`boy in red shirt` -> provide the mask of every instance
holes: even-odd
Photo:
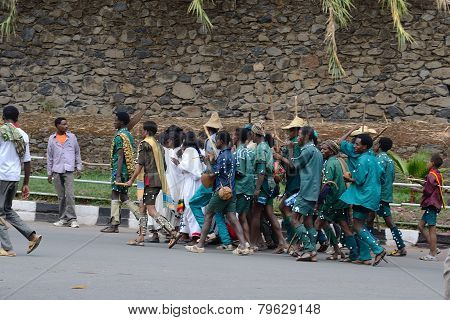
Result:
[[[421,204],[422,209],[425,210],[423,215],[418,225],[419,230],[425,237],[430,247],[430,251],[428,255],[420,257],[421,260],[426,261],[436,261],[437,249],[436,226],[437,214],[440,212],[442,205],[445,210],[445,205],[443,197],[443,179],[441,174],[438,170],[441,165],[442,165],[443,161],[442,157],[438,154],[433,154],[427,165],[429,172],[426,177],[425,183],[423,185],[423,192]],[[424,229],[426,225],[428,228]]]

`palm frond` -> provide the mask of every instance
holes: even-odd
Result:
[[[203,7],[204,7],[204,0],[192,0],[188,8],[188,13],[195,14],[199,19],[203,25],[206,29],[210,30],[214,27],[213,26],[210,20]],[[206,1],[211,1],[212,3],[212,0],[208,0]]]
[[[394,27],[396,30],[396,35],[399,48],[403,48],[406,44],[406,42],[413,43],[414,41],[413,37],[405,30],[402,24],[401,19],[404,15],[408,14],[408,10],[407,6],[408,6],[407,0],[380,0],[383,6],[387,5],[390,9]]]
[[[431,156],[427,153],[422,152],[415,154],[407,161],[407,163],[408,173],[410,177],[421,179],[426,178],[424,177],[428,174],[427,163],[430,157]]]
[[[333,78],[340,78],[345,76],[345,72],[340,62],[337,52],[337,47],[335,35],[338,28],[347,26],[347,25],[351,18],[350,11],[353,5],[351,0],[322,0],[322,7],[324,14],[328,13],[327,28],[326,26],[325,38],[324,42],[326,43],[328,56],[328,70]]]
[[[393,161],[397,172],[401,173],[405,178],[409,177],[408,167],[407,166],[407,162],[397,154],[391,151],[387,151],[389,156]]]
[[[436,0],[436,4],[439,11],[440,10],[446,12],[449,10],[450,6],[450,0]]]
[[[0,0],[0,4],[1,6],[7,13],[4,19],[0,24],[0,42],[5,36],[8,37],[10,35],[15,33],[15,20],[17,15],[16,6],[18,0]]]

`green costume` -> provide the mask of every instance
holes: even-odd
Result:
[[[271,205],[273,204],[274,192],[276,185],[273,175],[274,165],[273,154],[271,149],[267,142],[263,141],[258,144],[255,150],[255,175],[264,174],[264,179],[262,184],[259,198],[257,199],[258,203],[266,205]]]
[[[323,185],[329,185],[330,190],[325,197],[324,201],[321,207],[321,211],[326,212],[324,213],[331,212],[337,210],[342,210],[350,206],[338,198],[346,191],[346,186],[345,181],[343,177],[343,171],[340,162],[334,155],[324,162],[322,175],[323,177],[322,181]]]
[[[288,166],[283,162],[280,162],[285,170],[286,176],[285,195],[288,197],[293,195],[299,191],[300,185],[300,174],[297,168],[294,165]],[[289,148],[285,146],[281,149],[282,156],[287,159],[296,158],[300,156],[300,151],[301,147],[298,143],[295,143],[292,150],[292,154],[290,154]],[[290,217],[284,217],[282,223],[282,228],[286,229],[287,233],[287,238],[290,242],[295,233],[295,229],[291,225]],[[298,137],[294,137],[289,140],[295,142],[297,141]]]
[[[309,142],[300,148],[300,156],[296,158],[292,158],[294,165],[300,173],[300,191],[294,203],[293,210],[304,215],[312,215],[314,212],[314,207],[318,199],[320,191],[321,179],[320,175],[323,164],[323,158],[320,152],[312,142]]]
[[[135,160],[134,152],[135,146],[134,140],[131,134],[126,127],[117,131],[112,143],[111,150],[111,174],[112,190],[115,191],[126,194],[128,191],[128,187],[118,186],[115,185],[117,171],[119,158],[118,152],[121,148],[124,153],[124,159],[121,170],[120,175],[122,182],[127,182],[133,173],[134,172]]]
[[[235,187],[237,197],[236,204],[236,210],[238,214],[244,213],[248,213],[250,210],[252,198],[255,188],[255,156],[254,152],[247,148],[245,144],[241,144],[237,149],[234,155],[236,159],[236,172]]]
[[[287,166],[284,162],[282,164],[286,172],[286,182],[285,191],[288,196],[292,195],[298,192],[300,185],[300,174],[298,169],[294,166]],[[300,152],[301,148],[298,143],[294,144],[292,154],[289,154],[289,147],[283,147],[281,151],[282,151],[282,156],[287,159],[296,158],[300,157]],[[294,137],[289,141],[296,142],[298,138]]]
[[[378,163],[381,169],[381,201],[389,203],[393,203],[393,185],[395,178],[395,167],[393,162],[391,158],[385,152],[381,152],[377,157]]]
[[[330,191],[327,194],[321,207],[321,211],[320,218],[332,222],[347,221],[347,216],[346,212],[349,206],[349,205],[339,199],[340,197],[347,189],[345,181],[343,177],[343,170],[341,165],[336,156],[333,156],[324,162],[322,177],[323,185],[329,184]],[[343,241],[350,251],[350,259],[354,260],[358,258],[359,253],[357,244],[355,238],[352,236],[345,236]],[[333,231],[328,227],[325,231],[327,238],[330,239],[330,244],[335,245],[338,241]]]
[[[378,163],[381,169],[381,199],[379,207],[377,213],[381,218],[386,218],[391,216],[391,211],[389,203],[393,203],[393,184],[395,180],[395,167],[393,162],[391,158],[384,152],[380,152],[377,156]],[[391,232],[398,249],[404,248],[405,246],[400,230],[394,225],[391,229]]]
[[[364,207],[373,211],[377,211],[378,209],[381,196],[380,171],[380,167],[378,166],[377,161],[372,152],[370,150],[361,154],[355,158],[354,168],[350,170],[352,177],[355,181],[350,186],[342,195],[340,199],[346,203],[352,205],[356,205]],[[344,140],[341,145],[341,151],[350,157],[351,153],[347,153],[348,149],[347,147],[349,143]],[[354,154],[354,146],[352,151]]]
[[[292,158],[295,168],[300,172],[300,191],[295,200],[293,211],[306,216],[314,214],[314,207],[318,199],[320,191],[321,179],[320,175],[323,164],[323,158],[321,153],[312,142],[309,142],[300,148],[300,153],[298,157]],[[311,252],[315,250],[315,246],[317,241],[317,230],[313,227],[308,229],[307,230],[303,224],[296,228],[296,234],[303,244],[305,251]]]
[[[352,177],[355,181],[350,186],[342,195],[340,199],[348,204],[353,205],[353,217],[365,223],[370,211],[376,211],[379,206],[381,195],[380,175],[381,171],[376,159],[371,150],[361,153],[358,157],[354,157],[355,153],[354,146],[344,140],[341,144],[341,151],[349,156],[353,155],[354,162],[351,171]],[[358,232],[359,244],[359,260],[365,261],[371,259],[370,250],[376,255],[380,254],[384,250],[376,241],[372,234],[364,227]]]

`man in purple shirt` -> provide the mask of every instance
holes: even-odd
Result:
[[[68,124],[65,118],[60,117],[55,119],[55,125],[57,129],[56,133],[51,135],[48,142],[47,155],[47,160],[48,182],[51,183],[54,181],[56,191],[58,195],[60,220],[53,224],[58,227],[67,226],[74,228],[79,228],[75,211],[74,190],[74,173],[77,169],[78,177],[82,167],[82,163],[80,153],[80,148],[76,136],[68,131]]]

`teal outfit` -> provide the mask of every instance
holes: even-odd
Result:
[[[255,176],[262,174],[265,176],[261,187],[259,198],[254,200],[260,204],[265,205],[273,205],[273,199],[276,195],[275,194],[276,183],[273,177],[274,163],[272,150],[271,149],[267,142],[263,141],[256,146],[255,153]]]
[[[237,196],[236,203],[236,212],[239,214],[245,213],[249,213],[251,206],[252,199],[255,188],[255,153],[249,149],[244,144],[239,146],[234,154],[236,161],[236,167],[235,188]]]
[[[128,194],[128,187],[120,186],[115,185],[117,171],[118,169],[118,162],[119,158],[118,151],[122,149],[124,152],[124,159],[120,173],[121,181],[124,182],[128,181],[131,176],[134,172],[128,172],[127,163],[127,153],[130,151],[125,148],[124,149],[124,145],[130,146],[133,152],[136,148],[135,143],[133,137],[126,127],[118,130],[116,133],[112,143],[111,150],[111,186],[112,190],[121,193]],[[128,141],[124,141],[121,135],[125,135]]]
[[[361,154],[356,158],[355,167],[351,170],[352,178],[356,181],[341,195],[340,200],[350,205],[355,205],[364,207],[372,211],[378,211],[381,195],[380,172],[380,168],[377,163],[376,159],[371,151],[368,151]],[[348,142],[343,141],[341,145],[341,151],[346,154]],[[358,212],[363,214],[364,217],[364,212]]]
[[[421,219],[422,220],[429,226],[435,226],[437,223],[437,216],[440,210],[439,210],[433,206],[426,207]]]
[[[285,197],[289,197],[299,192],[300,185],[300,174],[297,168],[293,165],[289,166],[282,162],[282,165],[286,173]],[[287,159],[296,158],[300,156],[300,145],[297,143],[293,145],[292,154],[290,154],[289,148],[285,146],[281,151],[282,156]],[[290,217],[284,217],[282,222],[282,226],[287,232],[287,238],[290,242],[296,232],[290,221]],[[297,140],[297,136],[289,140],[295,143]]]
[[[388,156],[386,152],[380,152],[377,156],[378,164],[381,169],[381,200],[376,214],[384,219],[391,216],[391,209],[389,203],[393,203],[393,184],[395,180],[395,168],[394,163],[390,157]],[[391,229],[392,235],[398,249],[404,248],[405,246],[400,230],[394,225]]]
[[[286,182],[285,191],[288,196],[292,195],[298,192],[300,187],[300,174],[298,169],[294,166],[286,166],[286,164],[282,163],[286,173]],[[298,144],[294,144],[293,150],[291,155],[289,151],[289,148],[285,147],[282,148],[282,156],[287,159],[296,158],[300,157],[300,152],[301,148]],[[297,138],[296,136],[289,141],[296,142]]]
[[[214,212],[218,213],[215,215],[225,214],[230,212],[235,213],[236,211],[236,196],[233,196],[231,199],[227,200],[222,200],[219,196],[218,191],[214,192],[207,206],[207,212]]]
[[[212,188],[205,188],[202,184],[194,195],[189,201],[189,205],[194,216],[201,229],[203,228],[204,222],[204,216],[202,208],[207,206],[211,198],[213,193]],[[221,242],[225,245],[231,244],[231,238],[226,225],[224,216],[221,214],[215,214],[214,218],[215,220]]]
[[[321,179],[320,175],[323,164],[323,158],[321,153],[312,142],[309,142],[301,147],[299,156],[291,159],[295,167],[299,170],[300,178],[300,191],[295,200],[293,211],[306,216],[314,214],[314,207],[318,199],[320,191]],[[315,246],[317,241],[317,230],[313,227],[308,229],[302,224],[296,228],[296,234],[304,246],[305,251],[311,252],[315,250]]]
[[[381,152],[377,157],[378,163],[381,169],[381,201],[389,203],[393,203],[393,184],[395,180],[395,168],[393,160],[385,152]]]
[[[352,177],[355,181],[350,186],[342,195],[340,199],[348,204],[353,205],[353,217],[364,222],[367,218],[370,211],[376,211],[379,207],[381,193],[380,174],[381,170],[372,151],[370,150],[355,157],[354,146],[344,140],[341,144],[341,151],[355,160],[351,171]],[[377,242],[371,233],[364,226],[357,234],[359,241],[359,260],[371,260],[370,250],[372,250],[376,256],[384,250]]]
[[[332,156],[324,162],[322,174],[322,185],[329,185],[329,191],[326,195],[322,204],[321,209],[323,212],[342,211],[344,209],[349,207],[349,205],[341,200],[340,201],[340,197],[347,189],[345,181],[343,177],[343,171],[340,163],[336,156]]]
[[[295,158],[292,158],[294,165],[299,171],[300,175],[300,191],[296,198],[293,208],[293,211],[306,215],[312,215],[314,212],[314,207],[319,197],[321,182],[321,177],[320,175],[323,164],[323,158],[320,152],[312,142],[308,142],[307,144],[301,147],[299,157]]]

